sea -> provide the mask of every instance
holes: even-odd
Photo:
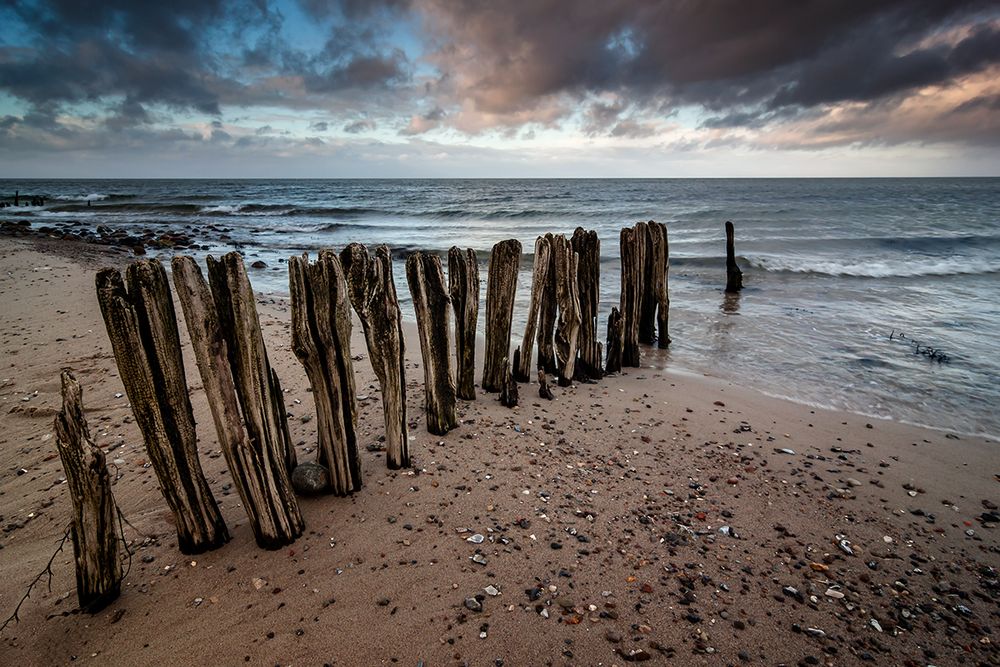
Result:
[[[36,227],[64,224],[187,232],[195,241],[197,258],[239,249],[250,262],[261,260],[267,267],[249,271],[256,290],[287,295],[287,257],[356,242],[389,245],[396,259],[394,274],[405,317],[413,318],[402,262],[409,253],[426,250],[444,256],[452,245],[478,250],[485,299],[486,267],[493,243],[518,238],[523,248],[514,319],[514,343],[520,341],[527,312],[534,242],[544,232],[571,234],[577,226],[597,231],[602,245],[600,332],[620,292],[619,230],[640,220],[666,222],[669,238],[670,349],[644,349],[644,363],[656,368],[708,374],[798,402],[1000,440],[1000,178],[863,179],[319,180],[0,180],[0,196],[45,196],[45,205],[0,209],[0,220],[24,220]],[[723,293],[726,278],[724,222],[735,224],[737,258],[746,286],[737,298]],[[154,256],[169,257],[171,251],[153,251]]]

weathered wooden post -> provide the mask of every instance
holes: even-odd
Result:
[[[366,248],[358,243],[351,243],[341,253],[341,261],[347,281],[352,304],[361,321],[371,362],[381,388],[385,427],[387,464],[390,469],[407,468],[410,464],[406,426],[404,343],[401,314],[392,273],[392,259],[390,249],[384,245],[376,246],[374,260],[370,257]]]
[[[509,357],[513,307],[522,246],[518,240],[510,239],[498,243],[493,246],[490,258],[487,279],[484,366],[481,386],[485,392],[499,392],[503,384],[503,360]]]
[[[546,374],[544,369],[539,368],[537,372],[539,388],[539,396],[547,400],[553,400],[554,396],[548,384]]]
[[[644,239],[644,231],[638,226],[622,229],[620,234],[621,276],[620,312],[623,319],[623,327],[622,366],[640,366],[639,335],[639,323],[642,294],[643,273],[645,262],[643,253],[644,241],[640,242],[640,230]]]
[[[466,400],[475,400],[474,373],[475,369],[476,331],[479,306],[480,281],[477,254],[472,248],[464,250],[454,246],[449,250],[448,261],[449,269],[448,273],[450,297],[455,317],[456,373],[457,397]]]
[[[572,239],[573,250],[579,258],[577,274],[578,293],[580,308],[581,325],[579,337],[579,358],[577,362],[576,373],[579,378],[596,380],[603,376],[602,349],[597,329],[598,310],[600,286],[600,241],[595,231],[588,231],[578,227],[574,232]]]
[[[437,435],[443,435],[457,426],[456,401],[456,391],[451,372],[449,340],[449,314],[450,300],[444,278],[439,257],[418,252],[410,255],[406,261],[407,280],[413,301],[421,348],[425,383],[425,412],[428,431]]]
[[[556,235],[553,240],[553,263],[556,281],[556,292],[558,308],[558,319],[555,334],[555,348],[558,373],[558,385],[567,387],[573,380],[578,349],[578,340],[581,324],[580,304],[577,289],[577,279],[578,257],[574,251],[570,242],[564,235]]]
[[[656,337],[659,348],[668,348],[671,342],[668,330],[669,318],[668,274],[669,270],[669,250],[667,228],[665,224],[649,221],[647,225],[648,242],[647,246],[652,260],[650,264],[651,272],[646,279],[648,302],[645,306],[647,310],[643,317],[655,315],[657,333]]]
[[[243,411],[244,420],[249,438],[261,452],[266,452],[269,461],[283,462],[286,475],[290,476],[298,461],[291,441],[281,387],[276,374],[270,365],[262,334],[253,291],[247,276],[242,257],[238,252],[230,252],[217,260],[210,255],[207,260],[210,287],[222,331],[226,339],[234,383]],[[296,504],[294,520],[295,538],[301,533],[302,527]]]
[[[517,406],[519,398],[518,393],[518,385],[512,374],[510,361],[506,357],[503,361],[503,382],[500,391],[499,399],[502,405],[512,408]]]
[[[607,326],[606,362],[605,371],[608,374],[620,372],[622,368],[622,353],[624,341],[624,321],[618,308],[613,307],[609,315]]]
[[[302,531],[303,526],[297,502],[290,482],[283,451],[268,448],[269,441],[250,438],[244,426],[243,414],[254,411],[254,406],[241,405],[234,382],[228,338],[238,335],[231,330],[224,333],[210,289],[194,258],[184,256],[172,258],[172,269],[174,284],[183,311],[205,392],[212,414],[219,442],[257,543],[261,548],[276,549],[291,543]]]
[[[316,261],[310,264],[308,255],[290,257],[288,262],[291,309],[292,350],[304,367],[310,382],[317,416],[318,462],[328,469],[330,489],[337,495],[346,495],[361,488],[362,480],[357,440],[355,384],[350,345],[352,327],[348,291],[339,257],[333,250],[321,250]]]
[[[218,547],[229,540],[228,530],[202,471],[198,457],[195,425],[184,370],[177,324],[165,270],[157,260],[140,260],[129,265],[126,272],[127,288],[118,269],[106,268],[98,272],[96,280],[98,298],[121,378],[163,495],[174,516],[180,550],[186,554],[194,554]]]
[[[725,291],[729,293],[739,292],[742,288],[742,273],[736,262],[734,244],[735,246],[735,236],[733,223],[730,221],[725,222],[726,238],[726,248],[727,258],[726,262],[727,274],[727,279]]]
[[[123,574],[120,552],[122,537],[104,453],[95,444],[91,437],[83,411],[81,386],[69,370],[63,370],[61,374],[63,407],[55,420],[56,443],[65,473],[73,508],[71,531],[74,549],[78,601],[81,609],[90,612],[99,611],[119,596]]]
[[[549,375],[558,373],[555,353],[554,338],[554,332],[556,324],[557,304],[556,278],[554,264],[554,237],[553,233],[547,233],[545,237],[548,248],[548,266],[544,273],[541,285],[538,313],[538,332],[537,337],[538,351],[536,367],[545,370]]]
[[[529,382],[531,375],[531,363],[534,349],[536,328],[543,301],[549,282],[551,262],[551,239],[547,236],[540,236],[536,238],[533,263],[531,295],[528,316],[525,331],[520,348],[520,353],[513,369],[515,379],[519,382]],[[548,337],[551,342],[551,331]]]

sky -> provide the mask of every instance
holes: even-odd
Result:
[[[2,0],[0,12],[0,177],[712,177],[1000,175],[1000,3],[952,1],[736,0],[510,0],[170,0]]]

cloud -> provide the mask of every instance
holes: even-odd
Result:
[[[344,132],[354,134],[375,130],[377,126],[375,121],[370,119],[362,119],[347,123],[342,129]]]

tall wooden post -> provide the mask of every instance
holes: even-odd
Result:
[[[503,360],[510,357],[510,343],[513,308],[522,246],[519,241],[512,239],[497,243],[493,246],[489,264],[487,281],[484,366],[481,386],[485,392],[499,392],[504,383],[503,372]]]
[[[407,434],[405,388],[404,342],[400,309],[393,277],[391,252],[386,245],[376,246],[374,260],[370,257],[366,248],[358,243],[351,243],[341,253],[341,261],[347,280],[351,302],[362,324],[370,359],[381,388],[386,440],[387,465],[391,470],[410,466]]]
[[[643,253],[644,241],[640,242],[639,233],[641,227],[623,228],[620,234],[621,274],[621,295],[620,310],[623,320],[623,329],[624,333],[622,353],[622,365],[636,367],[640,366],[639,335],[639,323],[642,293],[643,274],[645,263],[645,258]]]
[[[77,593],[80,607],[89,612],[99,611],[119,596],[123,575],[120,551],[122,541],[115,502],[104,453],[97,447],[91,437],[83,411],[81,386],[69,370],[63,370],[61,374],[63,408],[55,420],[56,443],[65,473],[73,508],[71,530],[76,568]]]
[[[255,413],[254,405],[241,407],[234,380],[228,340],[237,335],[233,330],[223,332],[215,302],[202,272],[192,257],[173,257],[172,268],[174,284],[184,314],[200,374],[211,411],[219,442],[257,543],[262,548],[277,549],[293,542],[302,531],[302,520],[289,477],[283,452],[267,448],[270,442],[250,438],[244,426],[243,413]],[[253,398],[257,395],[244,393],[244,397]],[[239,363],[246,365],[253,363],[248,360]]]
[[[669,313],[668,279],[669,261],[667,231],[666,224],[649,221],[645,226],[647,241],[645,247],[647,255],[642,317],[639,329],[648,328],[648,333],[652,332],[655,324],[656,333],[654,337],[660,348],[667,348],[671,341],[668,331]]]
[[[537,368],[542,369],[549,374],[554,374],[558,372],[555,353],[554,340],[554,332],[556,324],[557,304],[556,278],[554,264],[554,235],[548,232],[545,236],[548,247],[548,267],[541,282],[540,295],[538,310],[538,328],[537,341],[538,347]]]
[[[127,290],[119,270],[111,268],[101,269],[96,278],[98,298],[120,374],[162,492],[174,516],[178,537],[178,546],[183,553],[194,554],[218,547],[229,540],[229,533],[203,473],[198,457],[195,425],[186,381],[176,320],[165,269],[158,261],[146,259],[131,263],[126,270]]]
[[[266,459],[267,468],[284,464],[283,476],[276,470],[271,470],[266,474],[274,476],[281,489],[290,488],[290,476],[296,465],[296,456],[291,441],[281,387],[276,374],[270,365],[257,313],[254,295],[240,253],[230,252],[218,259],[208,256],[207,261],[210,286],[221,328],[226,338],[232,375],[243,412],[245,426],[250,440]],[[295,538],[302,532],[302,523],[296,505],[288,520]]]
[[[726,238],[726,248],[727,258],[726,262],[727,274],[727,279],[725,291],[729,293],[739,292],[742,288],[742,273],[735,259],[735,236],[733,223],[730,221],[725,222]]]
[[[305,368],[312,390],[317,416],[318,462],[328,469],[330,489],[337,495],[346,495],[361,488],[362,481],[357,439],[355,384],[350,346],[352,325],[348,291],[339,257],[333,250],[321,250],[315,263],[310,263],[307,255],[288,259],[291,308],[292,350]]]
[[[450,300],[444,278],[439,257],[419,252],[410,255],[406,261],[407,280],[413,301],[419,336],[424,369],[425,389],[425,412],[428,432],[438,435],[443,435],[457,426],[456,401],[456,392],[451,370],[449,342],[449,316]]]
[[[620,372],[622,368],[622,353],[624,341],[624,321],[618,308],[613,307],[608,318],[607,328],[606,363],[605,370],[607,374]]]
[[[555,348],[558,371],[558,382],[560,386],[568,386],[573,379],[578,349],[578,340],[581,324],[580,306],[577,288],[577,278],[578,258],[569,240],[563,235],[556,235],[553,244],[553,261],[555,272],[558,309],[558,320],[555,335]]]
[[[579,358],[577,362],[576,375],[582,379],[599,379],[603,376],[602,355],[602,347],[597,329],[597,325],[600,285],[600,241],[595,231],[588,231],[578,227],[574,232],[572,239],[572,246],[579,259],[577,277],[581,324],[579,339]]]
[[[550,278],[551,254],[551,240],[549,236],[537,236],[535,244],[533,263],[531,295],[529,309],[525,331],[520,348],[520,353],[513,370],[516,381],[521,382],[529,382],[531,377],[531,364],[535,341],[535,336],[537,324]],[[551,330],[548,338],[551,340]]]
[[[480,283],[478,260],[475,251],[470,248],[463,250],[456,246],[449,249],[448,261],[449,269],[448,273],[450,297],[455,317],[456,373],[457,397],[466,400],[476,400],[474,375],[475,369],[476,328],[478,318]]]

